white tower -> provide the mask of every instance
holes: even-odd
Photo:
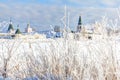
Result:
[[[25,32],[28,33],[29,33],[33,32],[32,27],[31,29],[30,24],[27,24],[27,28],[25,28]]]

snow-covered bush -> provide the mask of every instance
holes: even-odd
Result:
[[[30,40],[6,40],[0,41],[0,45],[3,45],[0,49],[0,60],[1,66],[0,64],[1,69],[0,72],[1,76],[5,73],[6,73],[6,77],[8,77],[12,79],[13,80],[21,79],[30,80],[28,79],[33,78],[36,80],[45,80],[49,79],[50,80],[120,80],[120,71],[119,67],[120,63],[120,55],[119,57],[120,48],[119,46],[120,44],[119,40],[114,40],[116,39],[111,40],[107,39],[93,40],[82,40],[78,41],[74,40],[56,39],[46,39],[42,40],[38,39],[39,40],[34,40],[28,39]],[[4,63],[7,58],[7,68],[6,66],[5,68],[5,63]],[[33,76],[37,76],[37,78],[35,77]],[[6,68],[6,71],[4,69]]]

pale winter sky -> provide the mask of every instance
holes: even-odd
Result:
[[[105,15],[110,18],[113,19],[116,17],[117,17],[117,9],[119,6],[120,0],[0,0],[0,22],[5,21],[7,21],[8,23],[10,16],[12,19],[12,21],[15,27],[16,27],[17,24],[19,24],[21,29],[24,30],[25,26],[26,28],[27,23],[30,23],[32,27],[33,27],[38,30],[45,30],[50,29],[50,25],[54,25],[52,26],[58,25],[62,27],[63,25],[61,21],[61,19],[64,15],[64,7],[66,4],[69,14],[70,12],[70,26],[73,30],[77,26],[78,20],[79,15],[82,15],[82,20],[83,24],[91,24],[95,22],[100,20],[102,16],[106,16]]]

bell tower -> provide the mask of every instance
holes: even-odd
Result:
[[[82,24],[81,16],[79,16],[78,24],[77,28],[77,32],[81,32]]]

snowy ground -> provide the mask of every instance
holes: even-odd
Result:
[[[74,40],[54,39],[40,39],[34,40],[30,39],[26,40],[19,39],[13,40],[1,39],[0,42],[0,73],[1,77],[5,72],[7,74],[5,75],[13,80],[21,79],[20,80],[29,78],[29,79],[33,77],[34,79],[35,80],[39,80],[35,78],[34,77],[36,76],[41,80],[90,80],[120,80],[120,55],[119,57],[120,49],[120,40],[118,39],[109,39],[89,40],[82,40],[78,41]],[[8,63],[7,64],[7,65],[4,64]]]

